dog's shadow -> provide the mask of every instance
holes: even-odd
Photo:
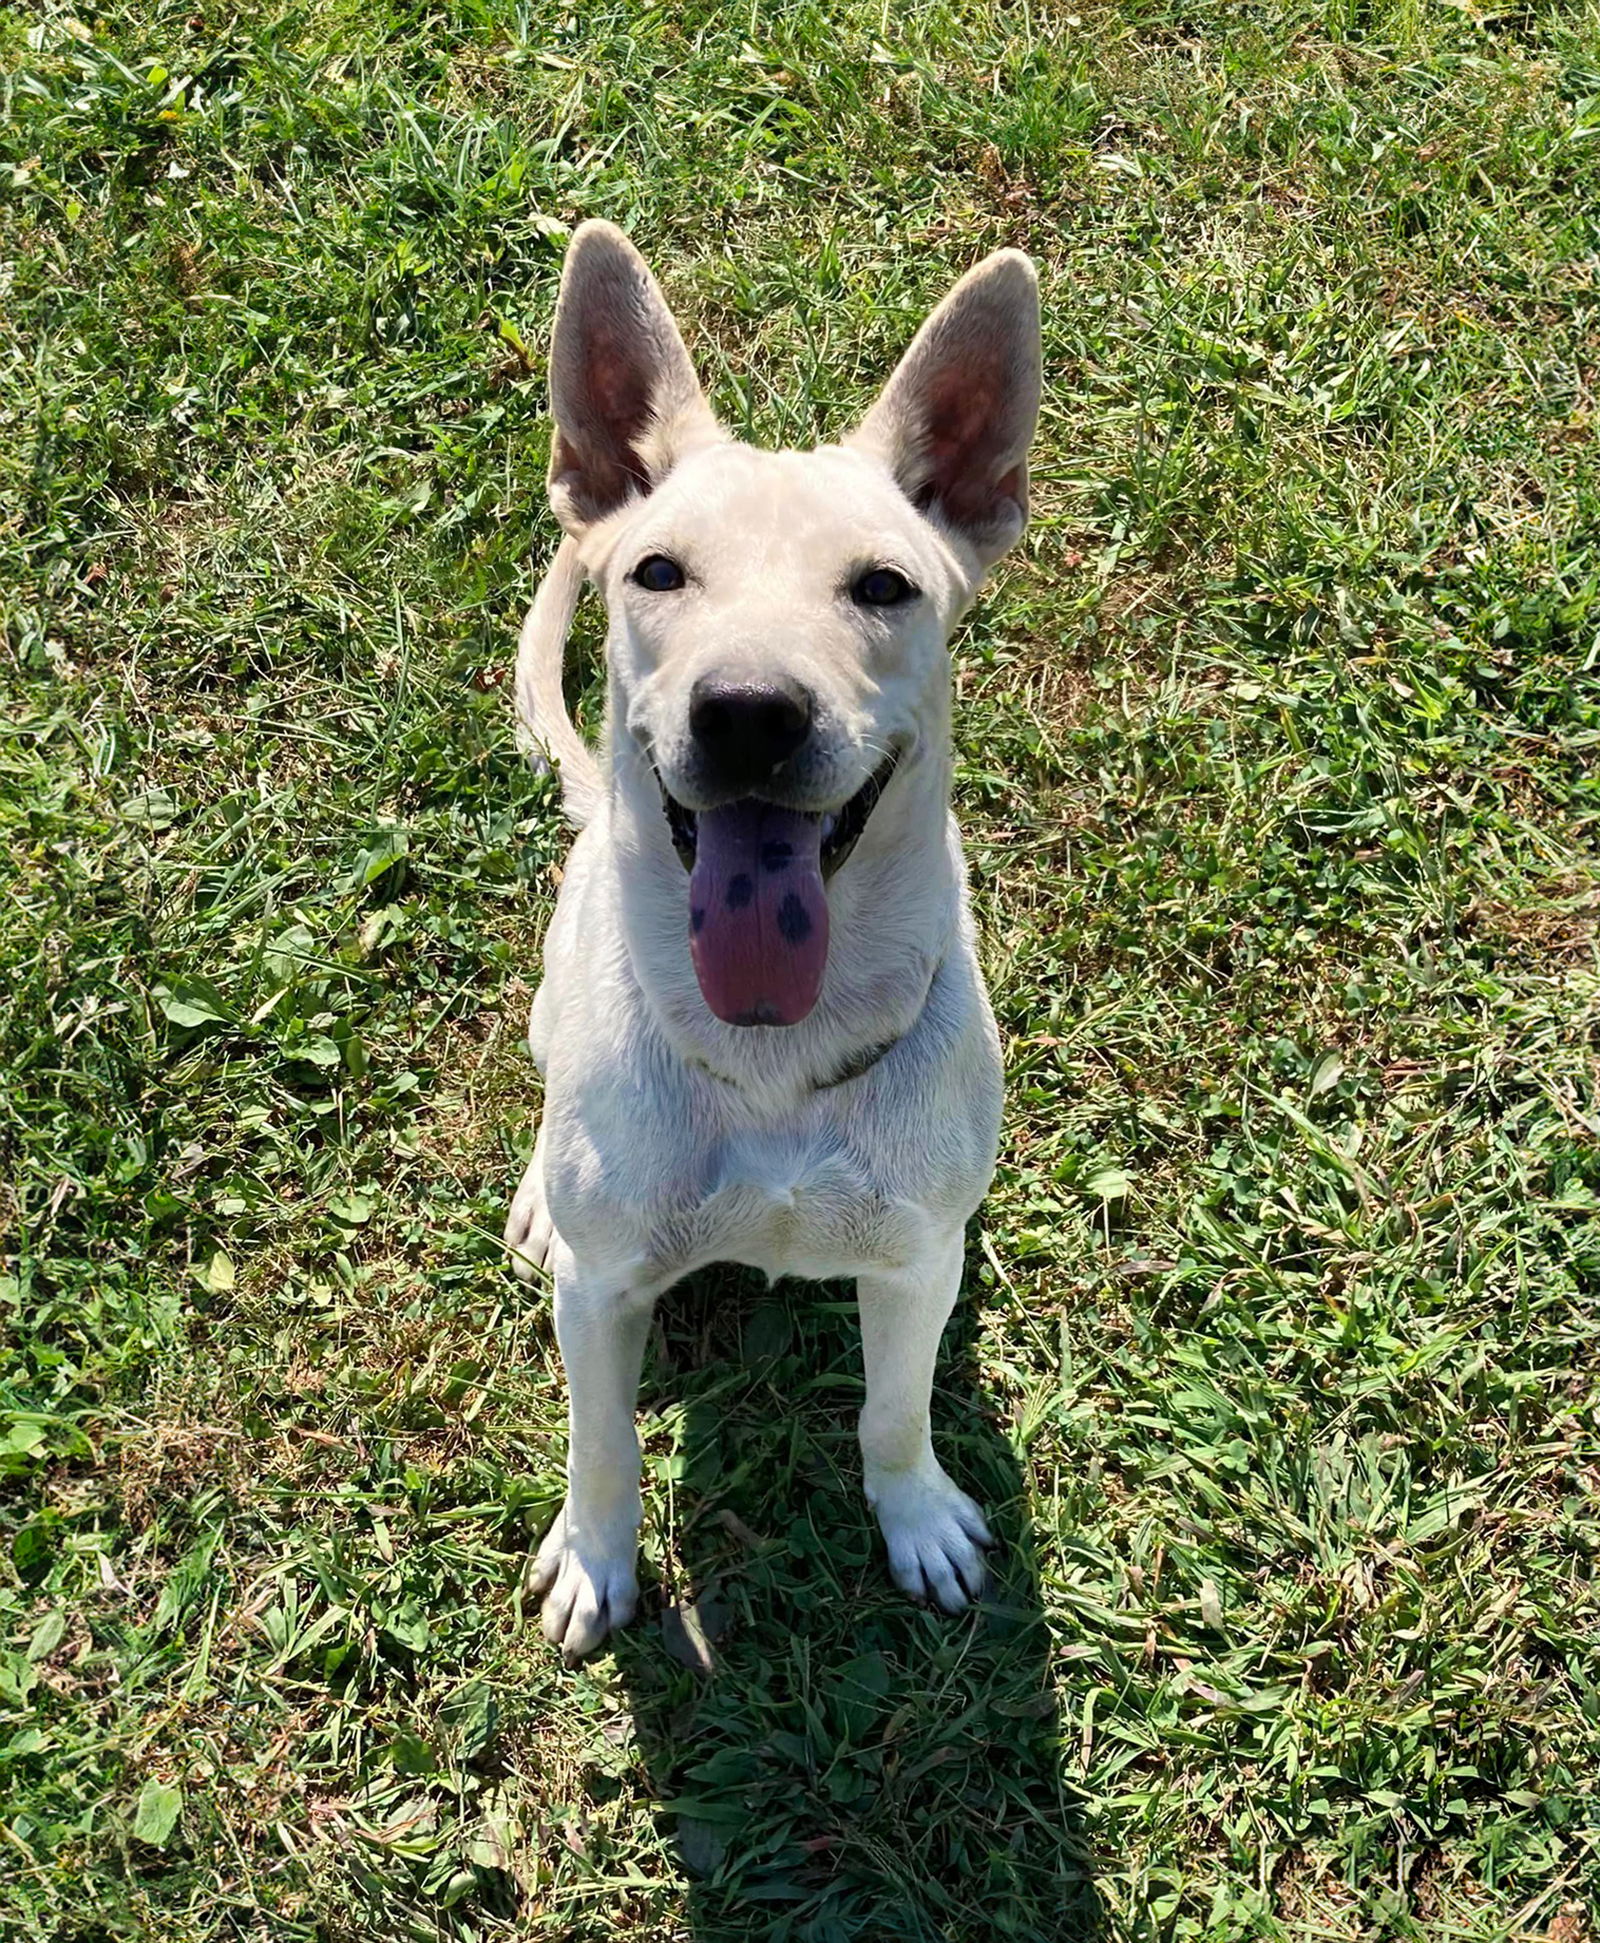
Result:
[[[889,1582],[884,1551],[861,1492],[854,1426],[863,1391],[852,1287],[784,1283],[768,1291],[756,1277],[720,1268],[695,1277],[663,1300],[640,1399],[646,1434],[645,1592],[639,1619],[615,1644],[666,1839],[692,1881],[689,1936],[702,1943],[748,1937],[784,1943],[846,1943],[849,1938],[965,1943],[1002,1937],[1068,1943],[1104,1935],[1086,1843],[1063,1776],[1066,1763],[1021,1472],[977,1384],[971,1308],[961,1304],[947,1331],[934,1400],[935,1445],[950,1474],[985,1505],[997,1538],[991,1591],[980,1608],[956,1619],[916,1609]]]

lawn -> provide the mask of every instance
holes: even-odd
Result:
[[[1040,4],[558,6],[541,0],[12,1],[0,26],[0,1929],[26,1943],[532,1940],[1594,1943],[1600,1918],[1600,950],[1600,11],[1528,4]],[[764,442],[809,442],[847,428],[952,275],[1001,243],[1031,249],[1044,279],[1047,384],[1033,527],[957,641],[958,795],[1009,1076],[1005,1142],[935,1391],[935,1436],[1003,1536],[993,1599],[951,1622],[894,1595],[857,1484],[852,1293],[713,1273],[666,1303],[645,1376],[645,1607],[612,1651],[566,1672],[530,1622],[519,1570],[561,1496],[564,1392],[545,1289],[515,1283],[497,1241],[538,1095],[521,1034],[566,839],[551,790],[515,757],[506,682],[518,617],[551,546],[543,354],[565,236],[588,214],[621,222],[655,262],[725,421]],[[598,614],[585,612],[575,656],[592,720]]]

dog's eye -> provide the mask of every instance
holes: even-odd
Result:
[[[643,588],[654,593],[661,593],[681,589],[685,584],[685,576],[680,566],[668,557],[660,554],[646,557],[633,571],[631,578]]]
[[[852,586],[852,596],[860,604],[873,607],[885,607],[899,605],[914,597],[916,590],[902,574],[892,568],[880,567],[864,572]]]

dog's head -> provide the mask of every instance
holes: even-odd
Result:
[[[729,1023],[787,1025],[806,1015],[819,993],[827,953],[827,878],[843,865],[897,772],[946,736],[949,632],[990,566],[1020,536],[1027,518],[1027,454],[1040,398],[1037,280],[1026,256],[1002,250],[967,274],[926,321],[871,411],[844,443],[806,453],[762,451],[730,439],[710,412],[671,314],[642,258],[616,228],[592,221],[577,230],[566,261],[549,366],[555,428],[550,469],[550,501],[607,601],[614,737],[652,765],[675,846],[691,874],[688,900],[693,962],[710,1009]]]

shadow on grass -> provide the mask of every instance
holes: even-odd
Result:
[[[956,1619],[918,1610],[896,1592],[860,1486],[854,1427],[862,1390],[853,1289],[787,1282],[770,1291],[737,1270],[712,1270],[665,1297],[641,1401],[667,1428],[646,1444],[646,1587],[641,1616],[615,1649],[665,1828],[693,1882],[689,1935],[698,1943],[757,1937],[780,1943],[843,1943],[858,1938],[917,1943],[974,1943],[987,1938],[1097,1939],[1105,1933],[1082,1829],[1063,1781],[1062,1737],[1020,1470],[976,1383],[973,1311],[963,1302],[947,1331],[934,1405],[935,1443],[950,1473],[985,1504],[998,1540],[991,1593],[980,1609]],[[688,1603],[715,1643],[700,1668],[679,1616]]]

